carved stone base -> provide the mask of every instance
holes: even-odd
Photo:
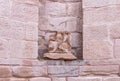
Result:
[[[56,60],[73,60],[78,59],[71,53],[45,53],[44,55],[44,59],[45,58]]]

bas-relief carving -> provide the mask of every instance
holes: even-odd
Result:
[[[54,33],[54,34],[50,36],[49,43],[49,52],[54,53],[67,53],[71,51],[70,37],[70,33],[66,32],[58,32]]]
[[[71,33],[67,32],[55,32],[51,34],[49,38],[49,42],[48,49],[50,51],[43,56],[46,57],[50,59],[65,59],[68,60],[66,59],[71,60],[76,59],[76,58],[71,52],[71,46],[72,48],[70,41],[71,37]]]

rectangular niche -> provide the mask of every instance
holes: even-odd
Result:
[[[70,33],[70,39],[71,49],[71,53],[79,59],[82,59],[82,29],[83,25],[82,10],[82,1],[80,0],[71,1],[57,0],[46,0],[42,1],[42,0],[40,1],[39,14],[39,35],[38,48],[39,46],[38,52],[38,56],[39,58],[43,58],[44,54],[49,52],[49,47],[50,37],[53,33],[58,32],[62,32],[62,33],[66,32]]]

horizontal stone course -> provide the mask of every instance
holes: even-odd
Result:
[[[12,68],[13,72],[13,76],[23,78],[37,77],[41,77],[44,76],[44,77],[48,75],[47,72],[47,67],[44,66],[40,67],[23,67],[17,66]]]
[[[80,74],[81,75],[85,75],[83,76],[88,75],[109,75],[116,74],[116,76],[119,72],[119,66],[117,65],[107,65],[109,66],[105,65],[107,66],[80,66],[80,72],[79,70]]]
[[[65,77],[74,76],[78,76],[79,74],[79,67],[77,66],[48,66],[48,75],[51,76],[55,76],[64,77],[67,76]]]
[[[69,77],[68,76],[67,81],[102,81],[102,78],[100,77]]]

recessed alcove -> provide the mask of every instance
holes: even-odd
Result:
[[[39,29],[38,33],[39,31],[38,45],[39,49],[38,50],[38,57],[39,59],[43,59],[43,55],[48,52],[48,48],[49,38],[51,34],[57,31],[58,32],[67,32],[71,33],[71,39],[70,41],[72,48],[71,52],[78,58],[76,59],[82,59],[83,53],[82,49],[83,47],[82,43],[83,39],[82,33],[83,22],[82,5],[82,1],[80,0],[40,0],[39,13],[39,26],[38,31]]]

